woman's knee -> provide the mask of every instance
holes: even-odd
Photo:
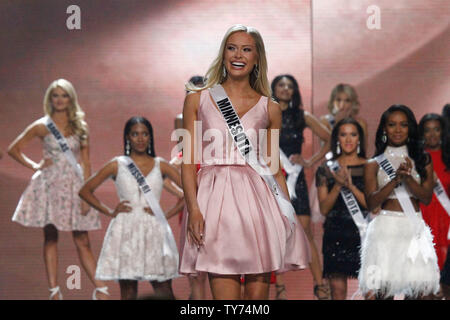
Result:
[[[72,233],[74,242],[78,249],[79,248],[90,248],[90,243],[88,235],[89,234],[85,231],[73,231]]]
[[[44,242],[47,244],[56,243],[58,240],[58,231],[55,226],[50,224],[51,225],[47,225],[43,228],[44,232]]]

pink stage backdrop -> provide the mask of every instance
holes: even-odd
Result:
[[[0,149],[4,152],[11,141],[31,122],[42,116],[42,101],[45,90],[53,79],[65,78],[73,82],[90,128],[91,161],[94,172],[109,160],[123,151],[122,138],[124,123],[133,115],[144,115],[154,125],[156,153],[167,160],[174,145],[170,140],[175,115],[181,112],[184,98],[184,84],[193,75],[203,75],[217,54],[222,37],[231,25],[239,23],[257,28],[264,38],[268,57],[270,81],[280,73],[291,73],[298,79],[308,110],[311,98],[311,13],[309,0],[276,2],[267,0],[221,1],[194,0],[186,1],[148,1],[126,0],[120,1],[62,0],[18,1],[0,2],[0,44],[0,89],[1,127]],[[49,296],[42,256],[42,229],[26,228],[11,222],[11,217],[19,199],[32,174],[6,156],[0,161],[0,209],[2,213],[0,220],[0,299],[45,299]],[[80,265],[69,233],[60,233],[59,280],[66,299],[89,299],[93,288],[82,270],[81,290],[66,288],[66,268],[71,265]],[[79,5],[81,16],[81,30],[67,30],[66,21],[71,15],[65,12],[71,4]],[[112,181],[98,189],[99,197],[112,207],[117,200]],[[103,218],[103,230],[89,233],[94,254],[98,257],[108,220]],[[174,280],[175,296],[186,299],[188,295],[187,279],[181,278]],[[24,152],[37,162],[41,156],[40,141],[34,141]],[[291,292],[299,296],[311,297],[311,284],[306,287],[292,286]],[[163,209],[173,204],[175,199],[163,192]],[[178,219],[174,218],[171,222],[176,238],[180,237]],[[152,292],[148,283],[140,283],[140,293],[144,294]],[[110,283],[113,298],[118,298],[118,284]],[[309,272],[295,274],[296,280],[302,275],[308,279]]]

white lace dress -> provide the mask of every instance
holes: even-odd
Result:
[[[178,276],[178,263],[176,257],[163,256],[163,246],[165,230],[153,215],[146,213],[143,208],[148,205],[135,179],[121,161],[117,161],[118,165],[118,170],[115,183],[120,201],[128,200],[133,211],[126,213],[120,213],[111,221],[105,236],[96,271],[95,279],[104,280],[150,280],[165,281]],[[156,198],[160,200],[163,184],[162,175],[160,169],[160,158],[155,158],[155,163],[151,172],[147,175],[146,179]]]

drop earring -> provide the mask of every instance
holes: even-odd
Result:
[[[385,143],[387,142],[387,139],[386,132],[383,132],[383,134],[381,138],[382,142]]]
[[[125,151],[125,155],[129,156],[131,152],[131,150],[130,141],[128,140],[126,140]]]
[[[357,150],[357,154],[361,153],[360,152],[360,142],[358,142]]]
[[[253,72],[256,79],[258,78],[259,72],[259,68],[258,64],[255,64],[254,69],[253,67]]]
[[[147,150],[147,152],[150,156],[152,152],[151,153],[151,149],[152,145],[150,140],[149,142]]]
[[[338,141],[337,143],[336,152],[338,155],[341,153],[340,142]]]
[[[226,78],[227,76],[227,71],[225,65],[223,65],[223,71],[222,72],[223,78]]]

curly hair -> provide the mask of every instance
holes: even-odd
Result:
[[[59,87],[66,92],[69,96],[70,100],[70,104],[68,110],[69,125],[71,129],[79,138],[82,142],[87,140],[88,136],[88,128],[86,123],[84,120],[85,114],[82,110],[79,104],[76,92],[72,83],[67,80],[63,79],[59,79],[52,82],[47,89],[44,98],[43,102],[44,114],[50,116],[53,114],[54,110],[51,100],[53,90]]]

